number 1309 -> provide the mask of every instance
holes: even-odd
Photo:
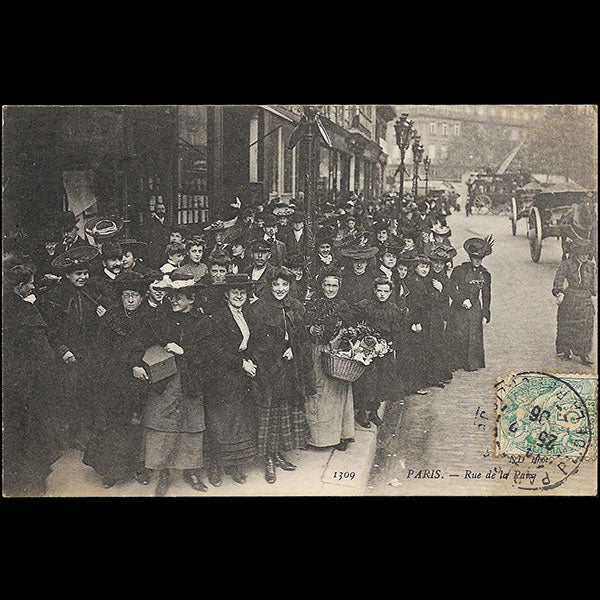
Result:
[[[352,480],[355,476],[355,472],[335,472],[334,471],[333,478],[338,480],[340,481],[343,479],[348,479]]]

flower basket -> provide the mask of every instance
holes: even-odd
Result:
[[[321,353],[322,366],[325,373],[331,377],[349,382],[353,382],[359,379],[364,372],[366,368],[364,364],[354,359],[337,356],[323,350]]]

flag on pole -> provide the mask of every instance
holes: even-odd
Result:
[[[288,148],[292,150],[306,134],[308,125],[308,120],[305,114],[303,115],[290,137]],[[320,115],[315,115],[315,121],[322,140],[328,148],[332,148],[333,146],[330,138],[319,116]]]

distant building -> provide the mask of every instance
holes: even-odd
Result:
[[[528,128],[544,116],[547,106],[540,105],[522,106],[508,105],[395,105],[397,114],[408,113],[424,147],[424,154],[431,158],[430,180],[458,181],[466,171],[476,171],[486,167],[498,168],[510,153],[524,140]],[[400,161],[400,154],[395,142],[393,123],[389,123],[387,133],[389,155],[386,173],[386,188],[393,191],[398,184],[398,178],[394,177]],[[409,178],[413,175],[412,154],[410,148],[406,156],[406,166]],[[419,175],[424,178],[422,166]],[[420,180],[420,187],[425,183]]]

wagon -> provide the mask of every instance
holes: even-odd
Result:
[[[528,210],[527,221],[528,228],[527,232],[532,260],[536,262],[540,261],[543,240],[551,236],[561,240],[564,258],[568,255],[569,247],[571,241],[578,238],[591,240],[594,246],[594,253],[597,253],[597,192],[581,191],[556,191],[554,192],[541,192],[537,194]]]
[[[473,174],[471,180],[467,182],[468,190],[468,213],[484,214],[496,212],[503,210],[510,206],[512,197],[513,197],[517,188],[527,183],[530,179],[530,174],[523,172],[506,173],[498,174],[488,170],[480,173]]]
[[[530,182],[524,186],[517,188],[511,197],[510,202],[510,208],[511,210],[509,218],[511,223],[512,235],[516,237],[517,231],[517,224],[518,220],[528,217],[530,208],[535,197],[539,193],[543,190],[543,186],[535,182]]]

